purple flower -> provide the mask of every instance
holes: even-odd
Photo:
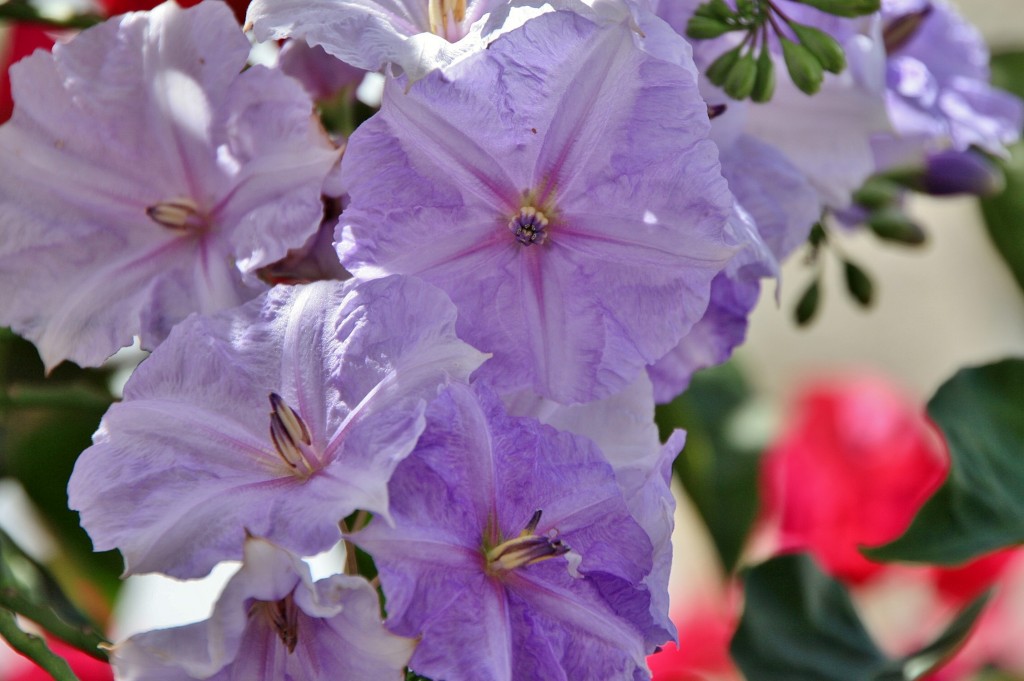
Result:
[[[877,144],[882,167],[912,160],[921,160],[922,153],[950,147],[962,151],[974,144],[993,154],[1005,154],[1005,147],[1018,139],[1024,120],[1024,108],[1019,98],[989,86],[988,51],[980,34],[947,3],[940,0],[888,0],[882,4],[889,54],[887,62],[888,107],[896,132],[910,142],[909,146],[891,138],[881,138]],[[885,147],[895,143],[897,152]]]
[[[228,582],[209,620],[185,626],[139,634],[114,647],[110,659],[120,681],[187,681],[193,679],[263,681],[332,681],[336,679],[387,680],[401,681],[416,641],[389,634],[381,624],[378,593],[362,578],[337,574],[313,583],[307,564],[264,539],[250,538],[245,542],[243,568]]]
[[[650,595],[642,582],[651,570],[652,543],[630,515],[612,470],[589,440],[544,426],[534,420],[508,416],[498,400],[485,389],[476,395],[468,387],[451,386],[428,409],[428,425],[413,454],[397,468],[389,486],[394,527],[377,520],[350,538],[374,557],[387,600],[388,628],[401,635],[423,636],[409,666],[421,674],[450,681],[484,681],[646,678],[644,634],[651,624]]]
[[[320,47],[312,47],[300,40],[288,40],[281,49],[278,65],[283,72],[299,80],[312,97],[318,100],[328,100],[345,90],[354,98],[355,90],[366,74],[365,70],[350,66],[328,54]]]
[[[676,347],[647,369],[654,384],[655,399],[660,403],[668,403],[685,390],[695,372],[724,362],[745,339],[749,315],[759,299],[761,277],[777,275],[777,263],[786,259],[797,247],[805,242],[812,226],[820,218],[821,206],[814,189],[805,176],[774,148],[747,134],[733,135],[737,112],[728,110],[713,122],[714,138],[721,148],[722,171],[736,199],[733,222],[735,230],[753,230],[763,249],[748,249],[734,260],[727,269],[713,280],[708,310]]]
[[[339,155],[312,116],[311,102],[295,81],[257,66],[240,75],[250,48],[227,6],[210,1],[187,11],[169,2],[148,13],[127,14],[84,32],[51,54],[38,52],[11,69],[16,108],[12,120],[0,130],[0,287],[11,293],[0,300],[0,320],[35,342],[48,368],[68,357],[83,365],[95,365],[140,334],[144,348],[155,347],[176,323],[193,311],[211,312],[236,305],[257,295],[264,288],[250,273],[280,258],[314,233],[322,216],[320,186]]]
[[[180,578],[205,575],[218,561],[240,557],[246,532],[264,537],[303,556],[326,550],[339,539],[338,521],[359,508],[388,517],[387,481],[398,462],[410,453],[423,427],[426,404],[448,380],[465,380],[484,357],[454,336],[455,310],[442,292],[420,282],[397,277],[364,284],[321,282],[299,287],[276,287],[267,296],[216,317],[191,316],[138,369],[126,387],[124,401],[108,410],[90,448],[79,458],[69,485],[69,505],[77,510],[98,551],[118,547],[125,556],[126,573],[160,571]]]
[[[665,444],[661,444],[654,416],[653,388],[649,378],[642,373],[639,378],[622,391],[606,399],[583,404],[564,406],[526,391],[503,398],[511,414],[522,416],[531,416],[560,430],[589,438],[597,445],[614,470],[618,484],[634,519],[645,531],[654,548],[652,572],[643,580],[651,594],[651,621],[645,633],[645,641],[651,645],[660,645],[676,636],[676,628],[669,618],[669,600],[668,583],[672,560],[672,534],[674,526],[675,500],[670,487],[672,463],[685,443],[685,432],[676,429]]]
[[[618,391],[678,342],[706,308],[710,283],[736,250],[724,230],[732,198],[720,174],[715,147],[707,138],[707,114],[690,69],[651,56],[637,46],[638,36],[626,22],[598,25],[573,13],[550,11],[501,36],[489,46],[414,84],[407,93],[400,79],[388,82],[381,111],[353,133],[341,171],[352,202],[343,215],[339,249],[343,263],[357,277],[371,278],[391,273],[413,273],[445,289],[459,309],[458,333],[470,343],[495,355],[480,373],[502,393],[526,387],[563,403],[589,401]],[[690,52],[677,36],[681,54]]]

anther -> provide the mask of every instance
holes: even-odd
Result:
[[[707,114],[709,119],[713,119],[723,114],[727,109],[727,104],[722,103],[713,105],[709,104],[707,106]]]
[[[509,571],[569,553],[571,549],[561,541],[550,536],[542,536],[534,534],[542,513],[539,509],[533,515],[523,531],[516,537],[498,544],[486,552],[487,568],[490,573]]]
[[[298,639],[298,609],[294,601],[293,595],[290,594],[283,599],[273,602],[261,601],[254,604],[250,610],[250,617],[256,614],[263,616],[266,620],[276,631],[280,639],[290,653],[294,652]]]
[[[279,456],[292,471],[301,477],[307,477],[315,470],[304,450],[303,445],[307,446],[311,445],[311,436],[303,420],[285,402],[277,393],[270,393],[269,398],[272,408],[270,415],[270,437]]]
[[[169,229],[181,231],[189,231],[201,229],[206,226],[205,220],[200,214],[198,205],[191,199],[183,197],[163,201],[148,207],[146,211],[147,216],[158,224]]]
[[[883,30],[883,43],[886,53],[890,55],[907,45],[917,34],[924,22],[933,11],[933,7],[930,3],[920,10],[899,16],[888,23]]]

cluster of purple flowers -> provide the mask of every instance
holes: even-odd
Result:
[[[152,354],[140,365],[77,464],[68,494],[98,550],[120,549],[127,574],[159,572],[181,578],[202,577],[222,560],[243,560],[207,622],[135,636],[115,647],[112,660],[120,679],[402,679],[405,669],[445,681],[649,678],[644,657],[676,634],[667,614],[673,502],[668,479],[684,433],[660,443],[652,409],[683,391],[696,370],[724,361],[741,341],[761,284],[802,243],[825,209],[840,209],[897,144],[904,155],[978,146],[998,152],[1021,129],[1020,103],[988,86],[981,40],[942,2],[891,1],[869,17],[836,18],[790,0],[774,3],[841,42],[850,66],[810,98],[781,77],[774,99],[766,105],[731,100],[701,75],[730,37],[690,45],[683,35],[697,2],[664,0],[652,6],[632,0],[255,0],[247,18],[257,39],[288,39],[277,68],[246,66],[250,45],[227,6],[209,0],[187,11],[172,3],[110,20],[12,69],[16,113],[0,131],[0,286],[0,320],[35,342],[48,368],[66,359],[94,366],[137,336]],[[324,133],[313,103],[361,76],[365,69],[386,74],[380,109],[344,141]],[[341,541],[372,556],[378,575],[371,586],[351,559],[342,573],[314,583],[303,560]]]

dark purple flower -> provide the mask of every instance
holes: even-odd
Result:
[[[409,666],[424,675],[449,681],[489,681],[577,679],[610,680],[647,678],[644,637],[652,624],[651,595],[643,582],[652,569],[652,546],[645,531],[632,519],[613,471],[590,440],[555,430],[534,420],[508,416],[498,399],[486,391],[451,385],[428,409],[428,425],[413,454],[397,468],[389,486],[393,527],[379,520],[350,538],[374,557],[387,600],[388,628],[401,635],[423,637]]]

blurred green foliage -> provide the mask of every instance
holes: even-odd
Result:
[[[751,391],[734,361],[698,372],[685,392],[669,404],[658,406],[655,417],[664,441],[675,427],[687,430],[686,446],[674,464],[674,471],[708,527],[724,567],[728,571],[735,569],[758,508],[758,473],[761,447],[740,437],[740,419],[750,402]]]

